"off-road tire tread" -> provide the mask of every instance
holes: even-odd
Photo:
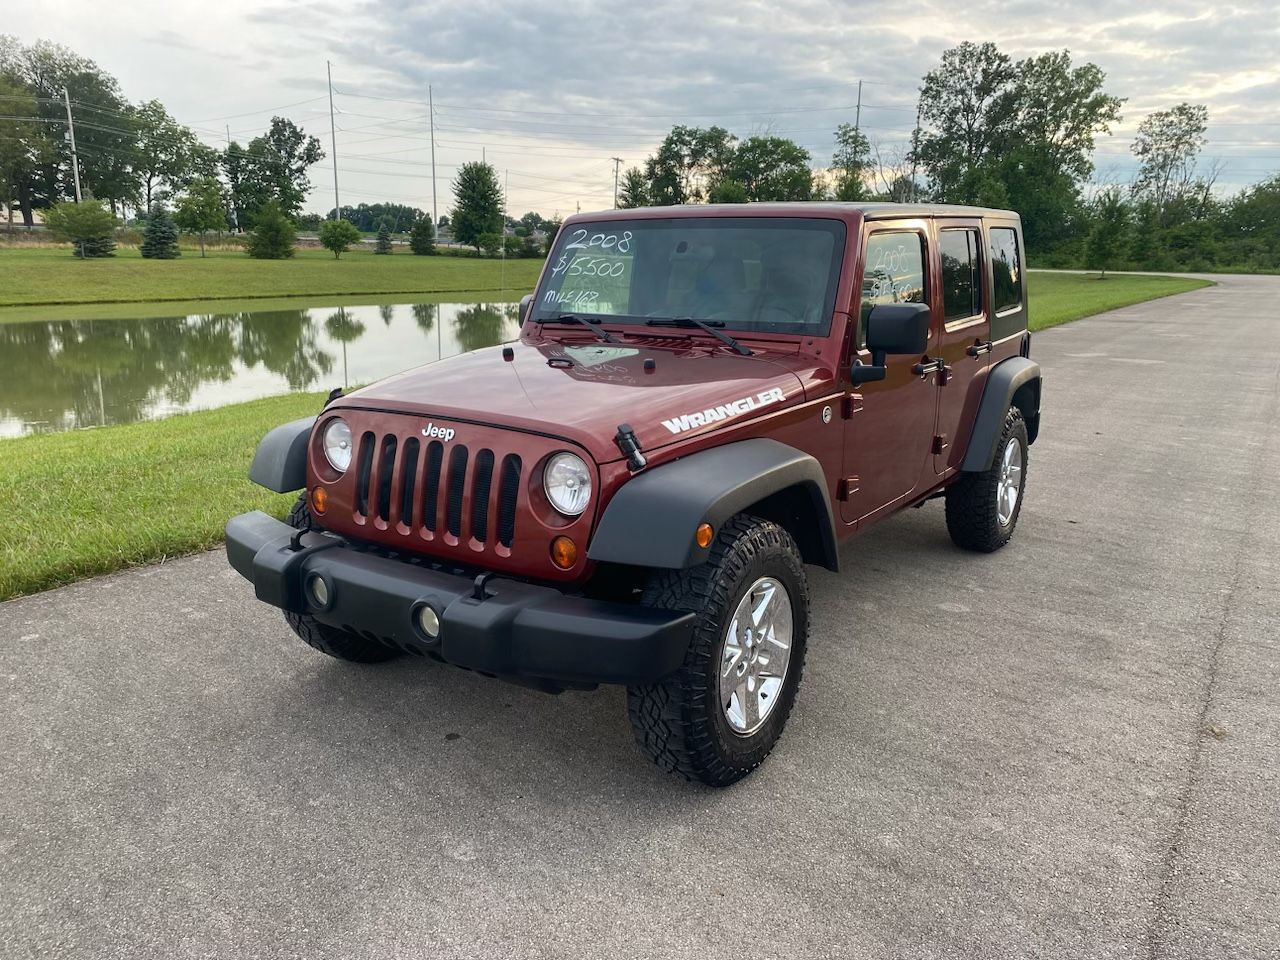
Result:
[[[323,624],[312,616],[291,611],[283,611],[286,622],[303,641],[315,649],[337,659],[358,663],[377,663],[393,659],[401,655],[399,651],[379,642]],[[316,528],[304,495],[300,496],[288,515],[287,522],[296,529],[312,530]]]
[[[777,523],[739,514],[722,527],[705,562],[692,568],[657,572],[650,578],[640,601],[647,607],[698,612],[693,639],[680,670],[655,683],[628,687],[628,713],[637,743],[662,769],[715,786],[726,786],[744,777],[761,764],[777,742],[776,738],[755,752],[746,766],[727,765],[713,746],[710,725],[706,720],[706,698],[717,694],[705,682],[709,659],[718,656],[725,616],[731,614],[729,584],[736,581],[752,558],[764,550],[777,551],[781,561],[791,566],[801,589],[792,599],[795,605],[795,642],[788,668],[787,684],[791,692],[775,708],[769,722],[781,730],[789,716],[803,671],[809,612],[807,580],[802,556],[792,537]],[[734,549],[741,543],[745,550]]]
[[[996,458],[986,471],[966,473],[946,490],[945,509],[947,528],[953,542],[961,548],[977,552],[991,553],[1005,545],[1011,538],[1021,512],[1025,492],[1028,444],[1025,423],[1018,407],[1010,407],[996,449]],[[1000,457],[1010,439],[1020,433],[1022,439],[1023,453],[1023,488],[1011,523],[1006,527],[999,523],[996,490],[999,479]]]

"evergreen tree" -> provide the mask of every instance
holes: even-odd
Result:
[[[156,204],[150,208],[140,249],[141,257],[149,259],[176,259],[180,254],[178,243],[178,230],[164,205]]]
[[[277,203],[271,201],[264,204],[258,212],[253,230],[249,234],[247,248],[250,256],[257,259],[282,259],[292,257],[294,253],[293,245],[296,234],[294,226],[285,215]]]
[[[379,228],[376,239],[375,250],[375,254],[384,254],[388,255],[392,253],[392,244],[390,231],[385,222]]]
[[[418,255],[432,255],[436,252],[434,244],[435,230],[429,217],[423,217],[415,223],[410,233],[409,243],[412,253]]]
[[[479,251],[481,247],[480,238],[487,234],[500,235],[503,226],[502,205],[503,198],[494,167],[486,163],[474,161],[461,165],[453,182],[455,205],[450,219],[453,237],[456,242],[474,246]]]

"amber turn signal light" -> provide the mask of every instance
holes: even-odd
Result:
[[[556,536],[551,543],[551,557],[555,565],[562,570],[568,570],[575,565],[578,555],[577,547],[573,540],[566,536]]]
[[[311,498],[311,504],[314,511],[318,514],[324,514],[327,504],[327,492],[324,487],[318,486],[312,491]]]
[[[702,523],[696,528],[695,539],[699,547],[705,548],[709,546],[713,538],[714,532],[712,526],[707,523]]]

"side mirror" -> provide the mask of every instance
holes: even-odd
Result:
[[[873,308],[868,316],[866,337],[867,347],[872,353],[872,364],[868,365],[856,361],[849,372],[853,385],[885,379],[886,373],[886,356],[892,354],[902,355],[923,354],[927,348],[931,315],[930,306],[920,303],[881,304]]]
[[[521,324],[523,324],[527,316],[533,300],[533,294],[527,294],[519,301],[518,317]]]

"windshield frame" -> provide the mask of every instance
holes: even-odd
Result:
[[[739,320],[724,316],[698,317],[737,337],[825,338],[831,334],[848,243],[849,225],[841,218],[817,213],[806,215],[768,216],[745,213],[741,215],[707,215],[603,218],[568,222],[562,226],[552,247],[525,324],[539,324],[566,313],[589,317],[601,323],[623,327],[644,327],[648,320],[659,319],[671,320],[691,316],[687,311],[677,316],[625,314],[594,311],[584,304],[564,301],[545,302],[546,295],[559,290],[553,271],[556,264],[566,256],[566,247],[580,230],[591,236],[602,231],[613,232],[669,228],[687,225],[703,229],[752,229],[807,230],[829,234],[832,240],[831,256],[827,265],[827,281],[820,308],[820,323],[803,323]],[[686,332],[699,333],[695,327]]]

